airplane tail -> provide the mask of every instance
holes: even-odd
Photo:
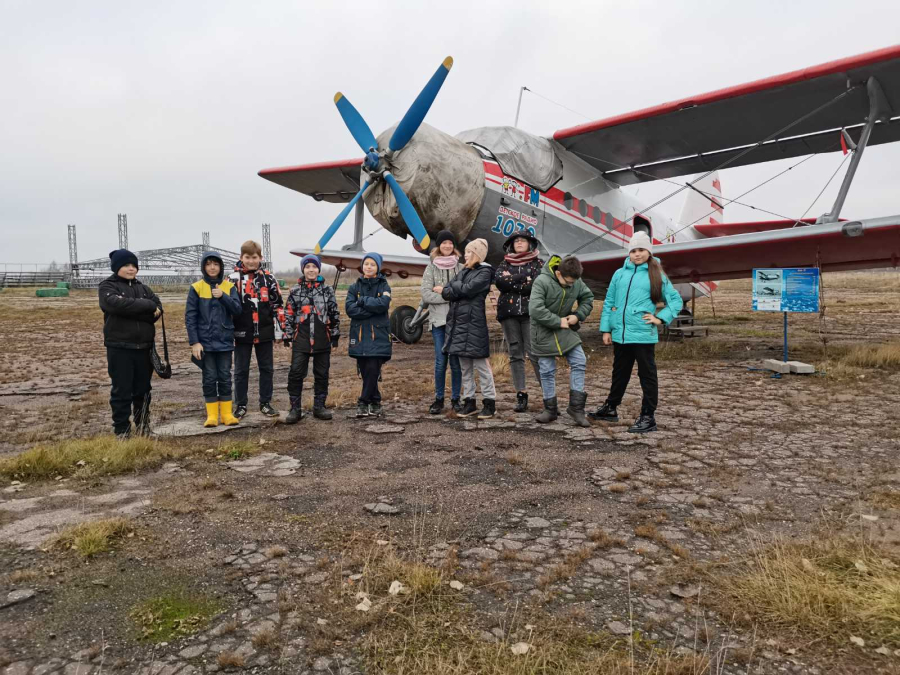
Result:
[[[699,225],[718,224],[724,222],[724,201],[722,197],[721,183],[718,170],[696,182],[690,184],[697,189],[688,189],[678,221],[678,229],[682,228],[678,238],[684,240],[691,240],[705,237],[694,226]],[[717,286],[717,282],[704,282],[700,283],[679,284],[675,287],[686,301],[694,297],[708,297]]]
[[[678,222],[678,228],[685,228],[682,232],[686,239],[696,239],[704,236],[695,229],[694,225],[716,224],[724,222],[724,202],[722,198],[721,183],[717,170],[696,183],[691,183],[696,189],[689,189],[686,195]]]

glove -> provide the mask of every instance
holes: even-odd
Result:
[[[331,341],[331,345],[332,349],[337,349],[339,342],[339,336],[337,337],[333,337]]]

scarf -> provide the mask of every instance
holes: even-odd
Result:
[[[449,256],[436,256],[432,261],[438,269],[447,270],[455,269],[459,262],[459,258],[454,255]]]
[[[522,266],[538,258],[539,252],[537,248],[521,253],[509,253],[504,256],[504,260],[510,264],[516,266]]]

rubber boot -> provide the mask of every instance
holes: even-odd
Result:
[[[551,423],[557,419],[559,414],[557,399],[555,396],[549,399],[545,398],[543,399],[544,409],[535,419],[535,421],[541,424]]]
[[[581,427],[591,427],[590,423],[585,416],[585,407],[587,395],[585,391],[580,391],[570,390],[569,395],[569,404],[566,411],[568,415],[572,417],[577,425]]]
[[[301,420],[303,417],[301,406],[301,396],[290,396],[290,410],[285,419],[285,424],[294,424]]]
[[[325,407],[326,396],[314,396],[314,403],[313,414],[316,419],[323,420],[331,420],[333,417],[333,413]]]
[[[203,427],[216,427],[219,423],[219,402],[214,402],[212,403],[206,403],[207,417]]]
[[[518,413],[522,413],[527,412],[528,408],[528,394],[525,392],[517,392],[517,402],[513,412]]]
[[[240,420],[235,417],[232,412],[232,401],[219,401],[219,410],[222,421],[224,425],[231,426],[239,424]]]

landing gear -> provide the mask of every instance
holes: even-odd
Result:
[[[416,310],[410,306],[403,305],[395,309],[391,314],[390,320],[391,332],[397,339],[406,344],[415,344],[421,339],[423,332],[423,327],[424,321],[420,321],[414,324],[412,321],[416,314]]]

